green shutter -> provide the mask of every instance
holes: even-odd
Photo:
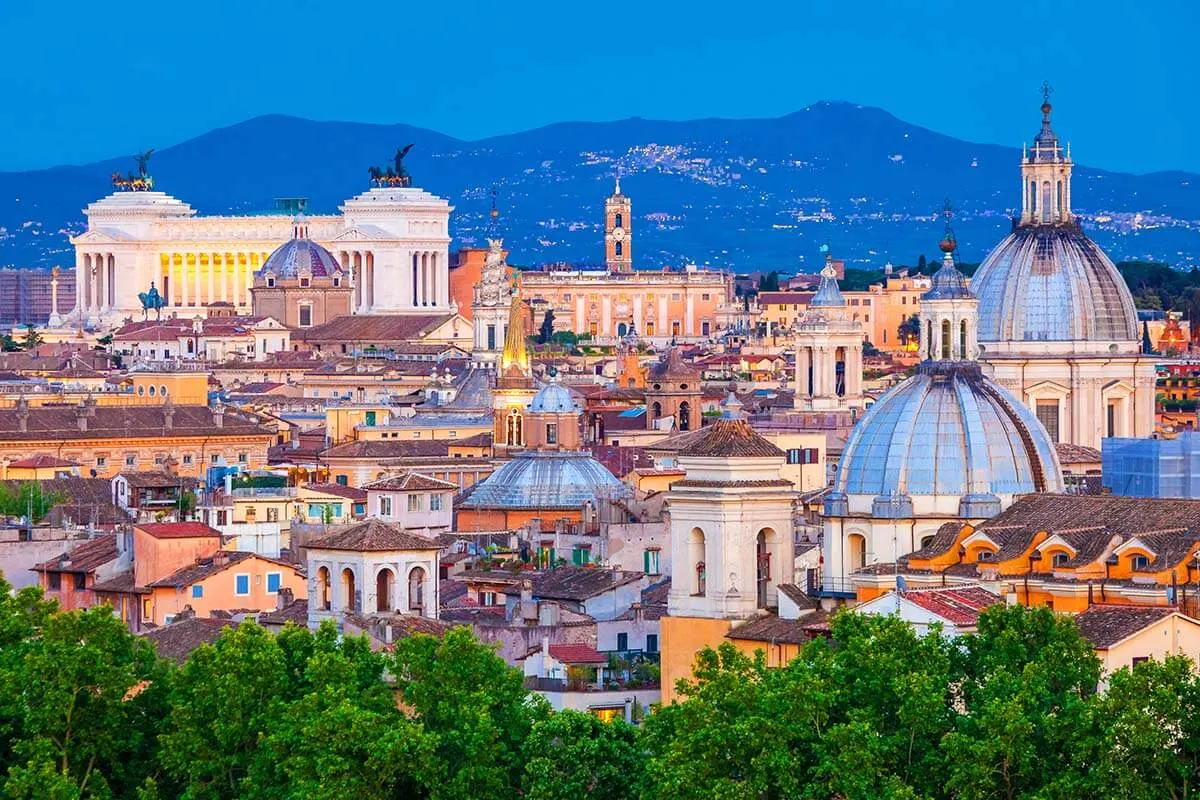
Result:
[[[643,573],[650,574],[650,550],[644,550],[643,555],[644,568]]]

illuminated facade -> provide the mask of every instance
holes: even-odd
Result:
[[[694,342],[706,340],[733,326],[743,314],[734,297],[733,274],[688,267],[681,271],[634,271],[632,261],[632,200],[622,193],[619,186],[605,203],[605,268],[557,268],[519,273],[519,295],[527,303],[545,302],[554,312],[555,329],[590,335],[597,344],[615,344],[632,331],[643,340],[660,347],[670,342]]]
[[[251,286],[270,254],[293,236],[293,212],[243,216],[199,216],[189,204],[158,191],[119,191],[87,206],[88,230],[71,240],[76,250],[76,298],[66,324],[83,323],[92,328],[110,328],[143,314],[139,295],[154,286],[167,302],[163,310],[168,315],[203,316],[211,303],[230,303],[238,314],[252,313]],[[308,235],[332,253],[354,288],[352,306],[356,314],[435,313],[449,310],[448,227],[451,205],[445,200],[413,187],[375,187],[343,203],[340,214],[307,217]]]

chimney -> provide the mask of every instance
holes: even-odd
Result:
[[[389,623],[383,626],[384,630],[384,643],[387,645],[391,645],[393,641],[393,626]]]
[[[87,416],[90,418],[94,418],[96,413],[97,402],[90,392],[85,396],[84,404],[87,410]]]
[[[212,559],[214,566],[221,566],[226,565],[229,561],[229,551],[219,550],[213,554]]]
[[[164,420],[164,428],[168,430],[173,429],[173,418],[175,411],[175,407],[171,399],[169,397],[163,406]]]
[[[294,601],[294,594],[293,589],[282,587],[278,590],[277,599],[276,610],[281,611],[291,605]]]
[[[186,604],[175,616],[175,621],[180,621],[195,618],[196,615],[194,610],[190,604]]]
[[[16,406],[16,415],[18,424],[18,428],[20,432],[24,433],[28,431],[28,421],[30,412],[28,402],[23,393],[18,400]]]
[[[224,416],[224,409],[223,405],[219,403],[213,408],[213,422],[216,428],[223,428]]]
[[[88,416],[89,416],[87,407],[82,403],[76,407],[74,411],[79,431],[86,432],[88,427]]]
[[[550,640],[548,635],[544,635],[542,638],[542,669],[543,673],[542,677],[549,677],[549,663],[550,655],[549,651],[550,645]]]
[[[520,600],[522,621],[527,622],[536,622],[538,615],[537,604],[534,602],[532,594],[532,582],[529,580],[524,580],[521,586]]]
[[[635,602],[631,604],[631,609],[633,613],[633,620],[635,625],[640,625],[643,621],[643,608],[641,602]]]

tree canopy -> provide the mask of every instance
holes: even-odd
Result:
[[[1099,662],[1070,619],[1046,610],[999,606],[982,615],[976,633],[950,640],[936,631],[923,637],[898,618],[839,613],[831,619],[830,638],[805,643],[785,666],[768,666],[762,651],[749,655],[729,643],[699,653],[692,678],[679,682],[679,702],[653,711],[638,727],[576,711],[552,712],[543,698],[524,689],[521,675],[463,627],[438,638],[418,634],[398,641],[393,652],[375,652],[364,638],[343,636],[329,623],[315,631],[288,625],[277,636],[251,623],[226,627],[214,643],[200,646],[181,667],[157,657],[149,641],[131,634],[107,607],[63,612],[31,588],[14,593],[0,578],[0,796],[18,798],[191,798],[213,800],[525,798],[529,800],[620,800],[624,798],[858,800],[1084,800],[1194,797],[1200,775],[1200,680],[1191,661],[1179,655],[1139,664],[1102,677]]]

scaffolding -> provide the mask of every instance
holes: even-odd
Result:
[[[1102,479],[1104,488],[1113,494],[1126,496],[1187,499],[1200,497],[1200,433],[1185,431],[1173,439],[1106,438],[1102,441]]]

